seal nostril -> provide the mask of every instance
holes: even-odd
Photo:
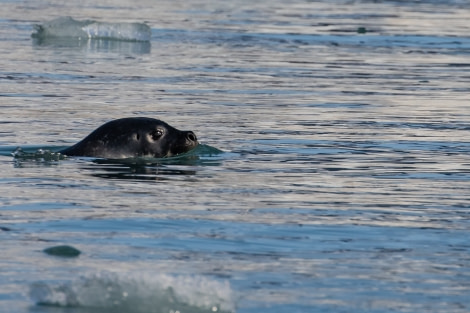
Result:
[[[197,139],[196,135],[192,132],[188,132],[186,136],[187,140],[194,142],[198,141],[197,140]]]

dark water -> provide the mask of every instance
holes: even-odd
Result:
[[[82,313],[91,312],[470,312],[470,140],[470,7],[468,1],[241,1],[142,1],[0,1],[0,172],[0,312]],[[204,146],[219,148],[223,153],[202,149],[191,156],[171,160],[115,162],[85,158],[62,159],[37,149],[55,151],[76,142],[107,120],[129,116],[157,117],[180,129],[194,130]],[[101,40],[32,40],[33,24],[66,15],[105,22],[145,22],[153,29],[150,43]],[[82,251],[78,258],[64,258],[48,255],[41,250],[55,245],[70,245]],[[36,156],[15,158],[10,154],[19,146]]]

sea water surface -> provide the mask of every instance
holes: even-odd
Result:
[[[0,0],[0,312],[22,313],[149,312],[470,312],[470,2],[453,0],[397,1],[218,1],[208,0],[186,1],[110,1]],[[135,116],[157,117],[180,129],[194,131],[204,147],[221,149],[196,151],[193,156],[169,160],[138,160],[123,162],[85,158],[56,158],[48,152],[76,143],[101,124],[112,119]],[[107,23],[146,23],[153,31],[149,42],[101,40],[36,40],[31,37],[33,25],[64,16]],[[63,257],[45,254],[44,249],[65,244],[81,251],[78,257]],[[34,157],[12,156],[18,146]]]

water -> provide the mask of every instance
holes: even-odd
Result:
[[[469,4],[465,1],[290,1],[95,1],[1,1],[0,34],[0,207],[0,312],[121,312],[468,312],[470,308],[470,205],[470,153],[469,72],[470,67]],[[71,145],[108,120],[128,116],[146,116],[159,118],[180,129],[193,130],[205,146],[219,148],[223,154],[199,152],[193,157],[167,161],[118,163],[84,158],[62,159],[41,155],[31,158],[13,158],[11,153],[19,146],[28,152],[59,149]],[[92,19],[100,22],[145,23],[153,29],[150,43],[99,40],[38,42],[32,39],[33,25],[61,16],[71,16],[78,20]],[[45,254],[42,249],[65,244],[81,250],[78,258],[62,258]]]

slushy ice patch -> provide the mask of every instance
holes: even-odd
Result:
[[[63,283],[39,282],[33,283],[30,287],[30,295],[33,301],[38,305],[65,307],[76,307],[101,309],[100,312],[133,312],[137,313],[144,312],[148,313],[189,312],[197,313],[208,312],[235,312],[235,306],[232,289],[228,283],[201,276],[175,276],[163,274],[135,273],[120,274],[107,272],[86,275],[76,280]]]

